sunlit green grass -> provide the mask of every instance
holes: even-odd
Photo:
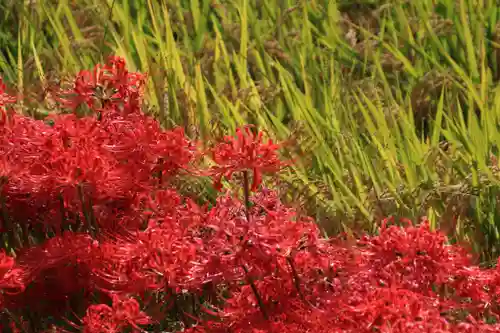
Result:
[[[107,0],[56,1],[38,0],[5,4],[1,43],[0,70],[11,86],[28,99],[23,107],[29,112],[51,112],[50,88],[70,74],[92,66],[110,54],[124,56],[131,70],[149,72],[148,108],[158,116],[164,126],[182,125],[190,135],[208,142],[246,123],[256,124],[277,139],[290,141],[289,153],[297,163],[281,177],[279,186],[288,190],[290,201],[315,217],[327,233],[362,229],[372,231],[382,217],[392,215],[416,218],[427,215],[434,225],[444,228],[458,241],[470,241],[487,262],[499,252],[498,165],[490,163],[499,146],[500,98],[498,81],[500,77],[500,6],[494,1],[451,0],[387,1],[349,1],[173,0]]]

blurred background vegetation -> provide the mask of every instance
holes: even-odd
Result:
[[[146,110],[156,115],[165,127],[183,126],[190,137],[210,142],[244,124],[255,124],[277,140],[288,140],[287,154],[297,163],[269,185],[281,189],[289,203],[316,218],[326,233],[373,231],[383,217],[392,216],[417,219],[426,215],[434,225],[446,231],[453,241],[469,244],[478,252],[478,260],[488,265],[500,252],[499,164],[496,156],[500,142],[500,6],[496,0],[274,0],[2,0],[0,4],[0,71],[13,93],[26,98],[18,109],[35,116],[54,112],[53,89],[81,69],[89,69],[112,53],[124,57],[130,70],[150,73]],[[191,183],[191,190],[204,191],[205,183]]]

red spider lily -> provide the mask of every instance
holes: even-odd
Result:
[[[428,222],[424,221],[420,226],[415,227],[410,224],[407,228],[392,226],[388,227],[383,223],[380,235],[370,239],[366,244],[361,240],[360,245],[365,245],[367,252],[374,258],[370,260],[370,266],[375,269],[376,278],[387,284],[396,281],[403,284],[408,289],[425,293],[432,290],[432,286],[441,284],[446,282],[452,272],[466,266],[470,263],[470,257],[461,248],[448,245],[444,234],[431,232]],[[411,267],[411,269],[404,269],[403,267]]]
[[[5,252],[6,251],[1,251],[0,254],[0,277],[6,276],[4,275],[13,268],[14,264],[14,258],[6,255]]]
[[[130,73],[126,68],[124,59],[118,57],[112,56],[105,65],[96,65],[92,71],[84,70],[78,74],[71,89],[62,91],[62,95],[58,99],[62,104],[65,107],[75,110],[82,104],[86,104],[91,109],[97,111],[117,110],[117,106],[124,113],[128,113],[137,111],[142,97],[142,93],[146,78],[146,75],[137,73]],[[101,106],[96,106],[96,102],[101,102]]]
[[[83,331],[85,333],[119,333],[128,328],[132,332],[142,332],[138,325],[147,325],[152,321],[145,313],[140,310],[140,307],[136,300],[132,298],[128,299],[120,299],[117,295],[112,295],[113,303],[111,307],[105,304],[101,304],[91,305],[87,310],[86,315],[83,319],[84,326]]]
[[[0,110],[2,110],[5,105],[11,104],[16,102],[16,98],[7,94],[6,91],[6,86],[1,77],[0,78]]]
[[[68,232],[60,236],[51,239],[41,245],[30,248],[26,248],[21,251],[16,259],[16,264],[13,270],[19,270],[18,278],[21,283],[29,287],[21,293],[10,294],[5,298],[5,302],[11,311],[17,311],[24,308],[28,308],[39,315],[52,316],[64,315],[67,310],[67,302],[77,299],[81,304],[85,304],[89,301],[92,289],[92,281],[88,263],[93,241],[88,234]]]
[[[221,182],[223,178],[231,179],[234,172],[248,171],[253,173],[253,183],[250,190],[255,191],[262,182],[262,173],[275,172],[281,169],[286,164],[279,159],[277,151],[280,147],[280,144],[274,144],[270,138],[267,143],[263,142],[263,132],[254,133],[251,126],[246,128],[236,130],[236,137],[226,136],[223,142],[219,143],[213,150],[213,159],[216,164],[211,170],[210,174],[214,176],[214,185],[217,190],[221,189]]]
[[[226,302],[225,315],[223,321],[211,322],[193,328],[188,332],[303,332],[371,332],[375,331],[390,332],[459,332],[463,331],[478,332],[483,329],[487,332],[496,332],[500,326],[485,324],[483,320],[478,320],[483,314],[472,316],[465,322],[458,322],[453,311],[459,311],[467,308],[467,303],[451,301],[446,294],[437,295],[427,290],[424,286],[409,290],[415,284],[419,283],[420,277],[409,275],[403,285],[399,284],[398,277],[382,281],[377,278],[380,269],[379,262],[385,255],[374,255],[367,247],[377,251],[379,245],[392,246],[388,242],[401,241],[401,237],[418,237],[406,245],[408,250],[402,254],[403,258],[407,255],[424,251],[431,253],[436,249],[453,254],[454,247],[442,243],[442,235],[430,231],[425,223],[420,227],[396,228],[398,227],[383,228],[380,236],[366,239],[360,243],[359,253],[366,261],[366,267],[349,266],[348,260],[335,262],[336,270],[345,271],[336,280],[327,274],[321,260],[297,260],[295,266],[302,288],[300,293],[293,278],[287,278],[291,270],[283,267],[255,283],[256,290],[266,310],[268,317],[267,321],[262,315],[254,289],[247,285],[233,292],[233,296]],[[306,278],[307,270],[316,270],[321,267],[326,284],[324,288],[310,288],[321,281]],[[452,255],[434,259],[440,261],[441,265],[434,266],[426,264],[429,269],[440,270],[461,262]],[[399,268],[400,273],[413,270],[413,264]],[[462,289],[460,296],[467,298],[471,294]],[[328,250],[325,259],[336,253]],[[487,303],[492,300],[483,298]],[[483,279],[482,283],[489,281]],[[416,250],[412,244],[416,244]]]
[[[26,285],[26,281],[24,279],[25,275],[25,271],[15,266],[15,262],[13,257],[7,256],[3,250],[0,254],[0,289],[4,294],[9,295],[16,295],[22,293],[25,289]]]
[[[195,147],[185,138],[183,130],[163,131],[152,118],[137,114],[121,115],[115,112],[109,112],[99,120],[94,117],[79,118],[74,115],[55,116],[51,117],[52,125],[21,116],[13,115],[0,129],[0,152],[2,156],[0,174],[4,180],[2,192],[11,199],[6,204],[10,219],[32,225],[37,223],[50,224],[59,228],[62,223],[69,223],[82,218],[81,211],[91,209],[110,216],[103,207],[116,208],[116,203],[132,202],[138,193],[147,192],[153,184],[158,182],[155,173],[161,172],[163,182],[187,166],[195,156]],[[110,225],[117,223],[101,223],[98,219],[97,224]],[[80,191],[83,192],[85,204],[83,204]],[[47,218],[45,214],[52,216]]]

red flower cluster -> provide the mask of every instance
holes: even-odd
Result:
[[[8,111],[8,105],[14,102],[0,82],[0,219],[3,230],[0,257],[0,323],[5,331],[44,332],[83,332],[87,333],[161,331],[256,333],[384,332],[388,333],[419,332],[500,332],[500,268],[482,269],[473,265],[465,249],[448,243],[444,234],[431,230],[427,222],[400,227],[388,220],[382,224],[378,235],[362,237],[354,242],[343,238],[325,239],[311,219],[302,217],[281,202],[277,193],[262,187],[262,174],[277,171],[285,164],[278,157],[279,144],[263,141],[263,134],[248,127],[237,131],[235,138],[228,137],[211,151],[215,166],[192,174],[213,176],[215,186],[220,189],[222,179],[239,172],[244,178],[245,199],[229,193],[220,196],[214,203],[202,205],[194,198],[182,197],[170,184],[177,173],[194,169],[195,147],[180,129],[164,131],[154,119],[143,114],[140,107],[145,75],[127,72],[123,60],[112,57],[107,64],[79,74],[72,89],[64,91],[59,101],[76,113],[51,116],[42,122]],[[75,115],[82,104],[92,112],[82,117]],[[253,186],[248,181],[248,173],[253,173]]]
[[[40,224],[60,230],[63,224],[89,224],[110,227],[110,216],[132,214],[126,210],[138,199],[138,194],[149,192],[160,180],[164,181],[191,162],[196,148],[185,136],[181,128],[165,132],[154,119],[141,113],[137,99],[141,89],[139,75],[124,70],[123,61],[112,58],[104,73],[99,65],[94,71],[93,79],[86,86],[85,91],[94,91],[98,83],[116,91],[117,99],[125,103],[125,111],[118,107],[118,103],[109,103],[88,117],[80,118],[73,114],[52,116],[44,122],[13,114],[6,115],[0,130],[0,160],[1,196],[6,199],[1,219],[3,231],[11,224],[18,223],[26,227]],[[93,95],[82,91],[84,73],[77,78],[74,90],[76,96],[68,97],[67,105],[82,99],[89,103]],[[1,100],[11,101],[8,97]]]
[[[142,332],[138,325],[148,325],[151,321],[150,319],[145,313],[141,311],[138,302],[134,299],[121,300],[114,294],[112,307],[105,304],[100,304],[92,305],[86,310],[86,315],[83,319],[84,326],[83,333],[117,333],[122,332],[126,329],[131,329],[132,332]]]
[[[61,95],[58,100],[66,107],[75,110],[83,104],[95,111],[102,112],[121,110],[124,114],[136,112],[140,105],[144,86],[147,76],[139,73],[132,73],[127,70],[124,59],[117,57],[110,57],[107,64],[94,66],[93,71],[83,70],[77,76],[74,82],[74,86],[67,90],[61,91]]]
[[[424,222],[420,226],[396,227],[382,227],[379,236],[363,238],[353,247],[338,246],[343,242],[334,243],[318,240],[313,248],[304,248],[293,257],[293,265],[278,267],[270,274],[261,277],[256,285],[266,313],[263,317],[255,291],[248,285],[234,289],[223,310],[223,320],[209,321],[192,328],[188,332],[354,332],[500,332],[498,298],[498,269],[482,270],[469,264],[466,254],[459,248],[446,244],[445,236],[429,229],[428,223]],[[429,287],[429,280],[435,283]]]
[[[16,98],[13,97],[6,93],[6,86],[4,83],[2,78],[0,78],[0,111],[3,111],[5,106],[9,104],[15,103],[16,99]]]
[[[276,150],[281,146],[274,143],[269,139],[267,143],[262,142],[263,136],[263,132],[254,132],[252,127],[249,126],[242,129],[237,129],[236,133],[236,137],[226,136],[223,142],[219,143],[213,150],[213,159],[217,166],[212,168],[211,173],[214,177],[214,184],[216,189],[220,190],[222,185],[221,182],[224,177],[230,180],[235,172],[253,172],[253,183],[251,188],[254,192],[262,182],[262,172],[276,172],[285,164],[279,158]]]

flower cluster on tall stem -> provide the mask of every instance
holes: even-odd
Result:
[[[146,325],[152,322],[151,320],[146,314],[140,310],[140,306],[135,299],[127,299],[123,300],[114,294],[112,306],[101,304],[92,305],[87,309],[85,317],[83,319],[83,333],[90,333],[100,332],[105,333],[115,333],[122,332],[127,328],[134,332],[140,332],[143,330],[137,325]]]
[[[248,183],[248,175],[251,171],[253,175],[253,180],[251,190],[255,191],[262,182],[262,173],[273,173],[278,171],[286,164],[279,158],[278,151],[280,144],[273,143],[270,138],[267,142],[263,142],[263,132],[254,130],[252,126],[236,129],[236,136],[226,136],[223,141],[216,146],[212,152],[212,158],[216,164],[211,170],[211,174],[214,178],[214,184],[215,188],[220,190],[222,185],[221,183],[223,178],[230,180],[233,174],[242,171],[245,177],[245,182]]]

